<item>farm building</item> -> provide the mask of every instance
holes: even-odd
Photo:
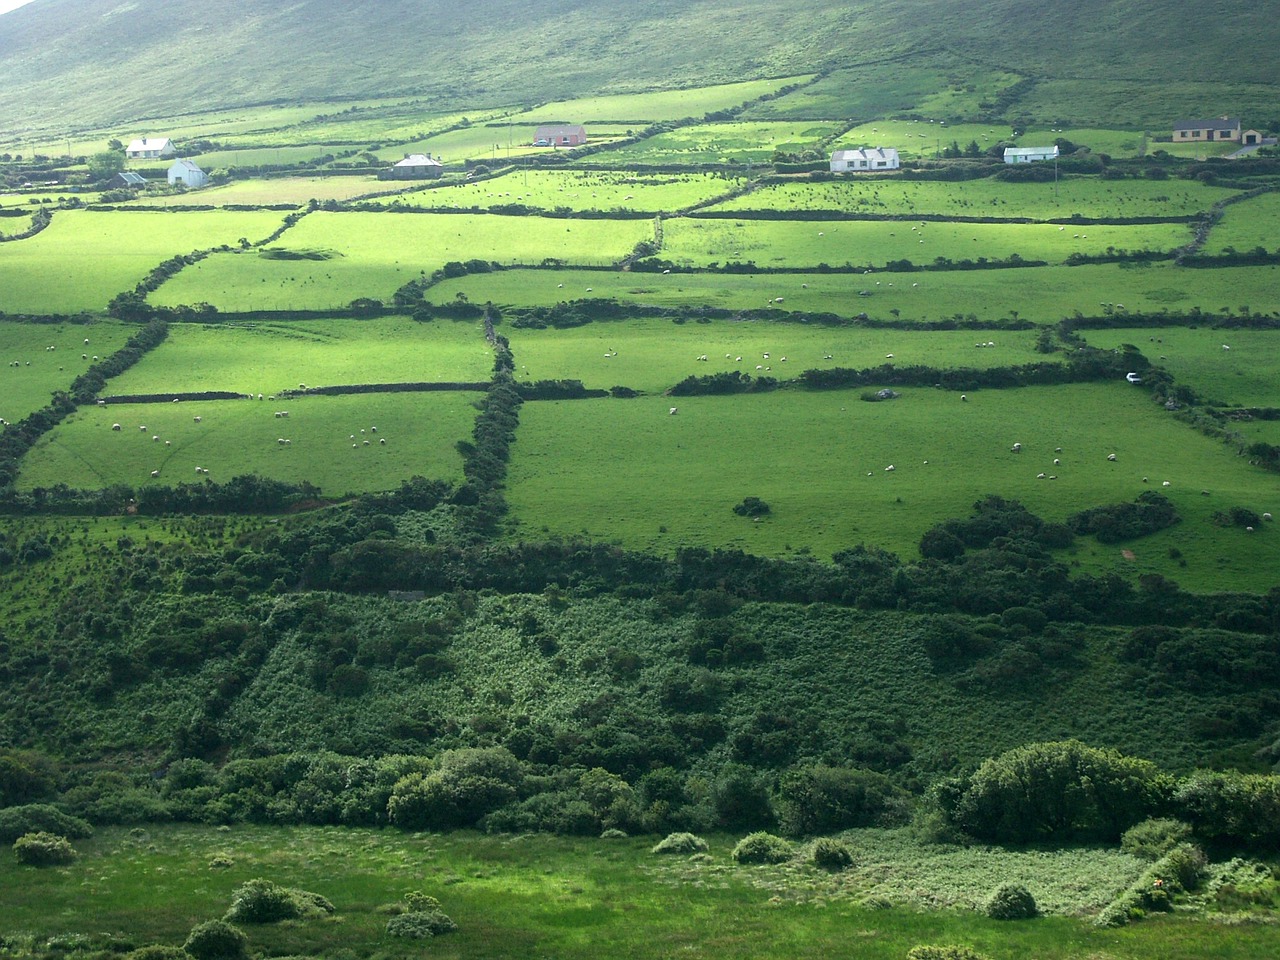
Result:
[[[441,177],[443,170],[443,163],[427,154],[412,154],[406,156],[392,167],[391,176],[396,179],[413,179],[436,178]]]
[[[900,159],[897,150],[892,148],[871,148],[869,149],[852,149],[835,151],[831,156],[830,167],[831,172],[849,172],[899,169]]]
[[[1005,148],[1003,155],[1004,163],[1009,164],[1024,163],[1055,159],[1059,157],[1059,149],[1057,145],[1052,146],[1019,148],[1013,147]]]
[[[150,138],[144,137],[133,141],[126,147],[126,158],[131,159],[155,159],[173,157],[177,151],[169,138]]]
[[[208,182],[208,176],[200,167],[191,160],[179,159],[168,170],[167,178],[170,185],[174,185],[180,183],[189,188],[204,187]]]
[[[537,128],[535,134],[533,146],[573,147],[587,143],[587,135],[585,129],[582,125],[544,125]]]
[[[147,181],[138,173],[127,171],[123,171],[115,176],[110,182],[110,186],[113,188],[141,189],[146,187]]]
[[[1261,132],[1254,130],[1246,130],[1241,132],[1239,143],[1245,146],[1254,146],[1261,145],[1265,142],[1264,136]]]
[[[1207,119],[1190,119],[1178,121],[1173,127],[1173,142],[1213,142],[1218,141],[1237,142],[1241,141],[1241,122],[1238,118],[1220,117]],[[1249,131],[1255,135],[1257,131]]]

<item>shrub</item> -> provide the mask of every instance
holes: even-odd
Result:
[[[850,828],[893,825],[905,821],[909,802],[909,796],[882,774],[870,770],[838,767],[812,766],[793,769],[782,780],[779,796],[780,822],[784,833],[797,836],[829,833]]]
[[[1142,859],[1156,860],[1181,843],[1189,839],[1192,829],[1189,824],[1175,819],[1162,818],[1146,820],[1125,831],[1121,839],[1121,850]]]
[[[770,505],[759,498],[754,496],[746,496],[743,501],[733,507],[733,512],[741,516],[756,517],[768,514],[771,510]]]
[[[85,820],[67,815],[55,807],[47,804],[29,804],[0,810],[0,842],[11,843],[27,833],[46,832],[73,839],[90,837],[94,833],[91,825]]]
[[[391,918],[386,925],[386,933],[392,937],[412,939],[427,939],[457,930],[457,924],[439,909],[409,912]]]
[[[1172,899],[1176,894],[1193,889],[1198,885],[1206,863],[1205,855],[1192,844],[1183,843],[1176,846],[1149,867],[1109,905],[1103,909],[1094,922],[1096,926],[1105,927],[1119,926],[1140,918],[1152,911],[1167,911],[1172,909]]]
[[[778,836],[764,832],[755,832],[745,837],[737,844],[732,852],[733,859],[740,864],[761,864],[780,863],[790,859],[793,849],[790,842]]]
[[[441,902],[433,896],[414,891],[406,894],[404,900],[407,908],[406,912],[428,912],[441,910]]]
[[[821,838],[815,843],[812,854],[814,863],[818,866],[830,870],[842,870],[849,867],[854,863],[852,853],[846,844],[831,838]]]
[[[124,960],[190,960],[190,955],[180,947],[156,944],[152,944],[134,950],[124,955]]]
[[[196,960],[248,960],[248,937],[236,927],[222,920],[212,920],[199,924],[193,928],[183,946],[183,950]]]
[[[602,839],[625,839],[628,835],[625,831],[617,828],[607,828],[600,835]]]
[[[429,773],[410,774],[395,784],[388,805],[389,819],[398,826],[409,829],[437,829],[475,825],[482,817],[515,799],[525,774],[521,764],[506,748],[465,748],[448,751],[441,756],[437,768]]]
[[[1024,885],[1012,883],[1005,883],[996,888],[983,906],[983,913],[992,919],[1005,920],[1027,919],[1037,916],[1038,910],[1034,897]]]
[[[231,906],[223,920],[245,923],[273,923],[283,920],[334,912],[334,907],[327,899],[314,893],[282,887],[268,880],[257,878],[244,883],[234,892]]]
[[[37,832],[23,835],[14,842],[13,849],[19,863],[32,866],[51,866],[68,864],[74,861],[77,855],[70,843],[65,837],[45,832]]]
[[[690,854],[704,851],[708,849],[707,842],[694,834],[685,832],[676,832],[670,834],[652,848],[650,853],[661,854]]]
[[[987,960],[986,956],[967,947],[952,945],[922,945],[912,948],[907,955],[907,960]]]

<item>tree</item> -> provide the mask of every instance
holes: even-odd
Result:
[[[96,181],[105,181],[122,172],[125,166],[125,157],[122,151],[109,150],[93,154],[88,161],[88,170],[91,178]]]

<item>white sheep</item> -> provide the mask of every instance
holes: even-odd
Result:
[[[148,428],[144,425],[140,425],[139,430],[144,433],[148,432]]]
[[[160,476],[160,471],[158,470],[153,470],[150,474],[152,478],[156,478]]]
[[[1060,459],[1056,458],[1054,459],[1053,460],[1053,465],[1057,466],[1060,465]]]
[[[194,416],[192,420],[196,423],[201,423],[202,421],[202,417],[200,416]]]
[[[669,410],[669,415],[678,415],[678,407],[671,407]]]
[[[1117,459],[1117,455],[1114,453],[1112,453],[1107,456],[1107,460],[1110,462],[1115,462]]]
[[[1268,522],[1272,520],[1272,515],[1270,512],[1266,512],[1261,515],[1263,520]]]
[[[386,440],[385,438],[380,438],[379,441],[380,445],[385,445],[387,441]]]
[[[885,472],[894,472],[896,468],[895,467],[893,464],[889,465],[885,468]]]
[[[114,431],[118,432],[122,430],[122,426],[118,423],[114,423],[111,428]]]

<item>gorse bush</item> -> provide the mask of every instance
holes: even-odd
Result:
[[[704,851],[708,849],[708,843],[703,839],[689,832],[676,832],[670,834],[652,848],[650,853],[661,854],[690,854]]]
[[[820,838],[814,845],[812,853],[813,862],[818,866],[830,870],[844,870],[853,864],[853,856],[848,846],[840,841],[830,838]]]
[[[74,861],[77,855],[67,838],[44,832],[24,834],[14,842],[13,849],[19,863],[30,866],[48,866],[65,865]]]
[[[46,832],[73,839],[89,838],[94,833],[91,825],[85,820],[67,815],[52,805],[44,804],[29,804],[0,810],[0,842],[10,843],[27,833]]]
[[[1027,919],[1037,916],[1038,910],[1034,897],[1024,885],[1013,883],[1005,883],[996,888],[983,906],[983,913],[993,919],[1006,920]]]
[[[168,945],[153,944],[131,951],[124,955],[124,960],[190,960],[191,955],[180,947]]]
[[[236,927],[222,920],[212,920],[200,924],[193,928],[183,946],[183,950],[196,960],[249,960],[248,939],[244,933]]]
[[[223,919],[240,923],[272,923],[284,920],[333,913],[334,907],[326,898],[314,893],[282,887],[268,880],[257,878],[244,883],[234,892],[231,906]]]
[[[907,954],[907,960],[987,960],[986,956],[967,947],[954,945],[922,945],[911,948]]]
[[[741,839],[732,851],[733,860],[741,864],[768,864],[781,863],[790,859],[793,853],[792,844],[783,838],[764,832],[755,832]]]
[[[1148,860],[1157,860],[1174,847],[1190,838],[1192,829],[1190,825],[1182,821],[1164,818],[1146,820],[1125,831],[1121,839],[1121,848],[1124,852]]]

